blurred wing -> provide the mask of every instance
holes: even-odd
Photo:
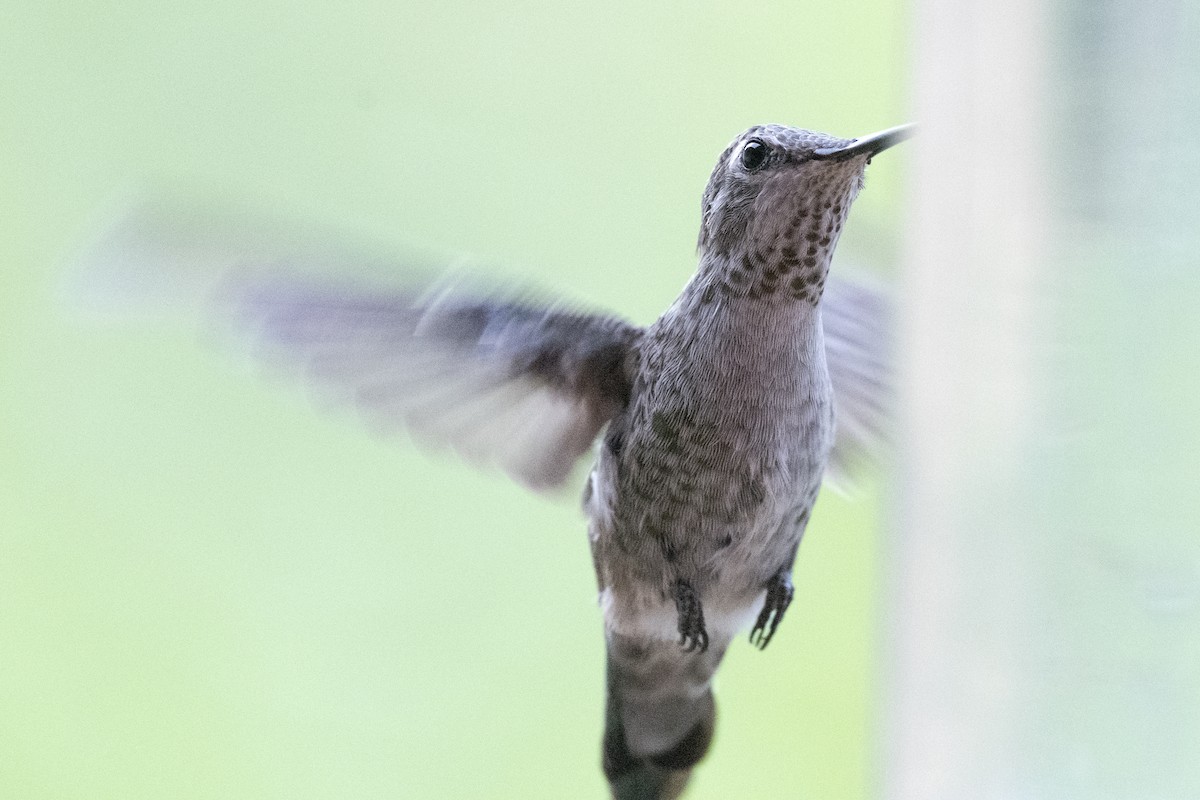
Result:
[[[836,418],[836,437],[826,477],[834,486],[845,487],[850,485],[854,468],[882,447],[892,389],[889,303],[883,291],[857,282],[830,278],[821,304],[828,363],[833,389]]]
[[[243,283],[225,294],[236,325],[249,333],[264,355],[303,369],[311,380],[356,405],[383,428],[406,426],[416,438],[449,447],[476,463],[495,465],[534,490],[561,485],[602,428],[628,402],[634,346],[642,330],[616,318],[597,316],[450,287],[431,295],[382,294],[282,280]]]

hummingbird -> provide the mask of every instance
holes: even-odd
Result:
[[[730,642],[744,629],[759,649],[770,644],[793,598],[792,568],[821,486],[871,442],[883,417],[887,368],[883,298],[864,286],[828,277],[833,252],[872,157],[912,135],[912,125],[850,139],[770,123],[748,128],[721,153],[703,194],[697,270],[670,307],[648,327],[551,300],[497,294],[458,283],[385,291],[278,278],[246,280],[232,289],[238,325],[268,352],[302,368],[313,381],[340,391],[381,422],[401,424],[420,438],[448,446],[470,460],[498,467],[533,490],[563,486],[585,455],[595,452],[582,497],[604,624],[607,698],[600,761],[615,800],[677,798],[712,741],[715,719],[712,679]]]

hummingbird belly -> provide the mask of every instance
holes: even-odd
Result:
[[[678,638],[675,588],[682,581],[698,595],[712,636],[732,635],[749,624],[762,605],[767,582],[778,573],[790,569],[820,485],[833,434],[831,399],[819,384],[808,391],[792,386],[786,393],[746,398],[740,404],[668,405],[632,409],[634,415],[613,423],[591,479],[588,507],[592,545],[604,612],[609,629],[656,638]]]

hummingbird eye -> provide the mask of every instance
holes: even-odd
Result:
[[[761,168],[766,162],[769,151],[768,147],[761,141],[757,139],[751,139],[746,143],[741,152],[741,164],[748,171],[755,171]]]

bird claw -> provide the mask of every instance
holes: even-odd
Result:
[[[764,650],[773,637],[778,625],[794,597],[794,589],[789,572],[780,572],[767,583],[767,595],[761,612],[750,634],[750,642],[760,650]]]
[[[709,645],[709,636],[706,629],[701,602],[695,591],[687,582],[681,580],[676,583],[674,595],[678,616],[679,643],[686,653],[705,652]]]

